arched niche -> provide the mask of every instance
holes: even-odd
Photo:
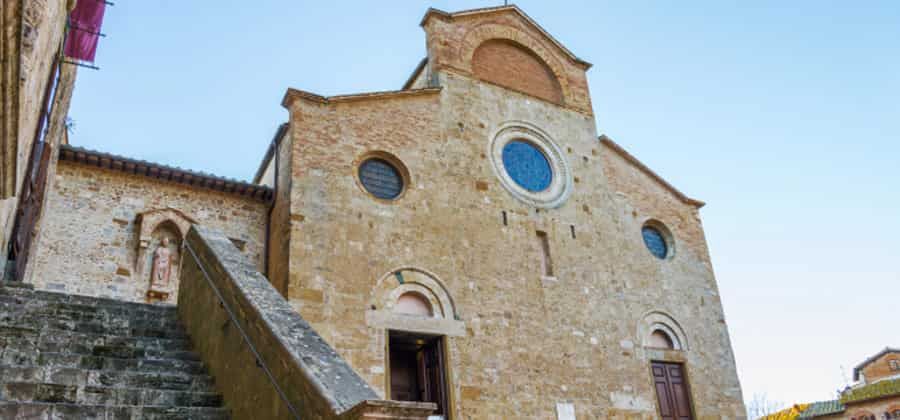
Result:
[[[374,290],[371,304],[377,308],[381,308],[392,311],[402,295],[409,293],[414,293],[427,301],[432,309],[432,318],[456,319],[457,315],[454,302],[443,282],[433,274],[420,268],[407,267],[394,270],[380,278]]]
[[[491,39],[484,42],[475,49],[472,58],[472,73],[477,78],[549,101],[558,104],[564,104],[563,93],[558,79],[548,64],[532,51],[526,47],[514,41],[506,39]]]
[[[549,48],[540,41],[520,30],[509,26],[493,23],[487,23],[475,27],[468,32],[460,44],[458,53],[465,70],[474,75],[473,60],[476,50],[486,42],[496,40],[503,40],[520,46],[536,57],[547,66],[559,85],[561,96],[560,104],[572,102],[570,89],[563,66]]]
[[[194,219],[177,209],[168,207],[143,212],[138,214],[136,218],[136,224],[138,231],[138,238],[135,267],[136,280],[145,288],[148,302],[163,302],[172,303],[176,298],[180,275],[181,245],[191,225],[197,223]],[[161,259],[166,259],[165,268],[155,262]],[[165,276],[159,276],[161,272],[165,272]],[[158,281],[163,277],[165,281]]]
[[[436,275],[421,268],[404,267],[392,270],[379,278],[373,289],[366,317],[369,327],[395,331],[403,331],[446,336],[464,336],[466,332],[464,323],[460,321],[453,298],[444,284]],[[417,310],[412,306],[418,306]]]
[[[678,322],[671,316],[661,311],[651,311],[643,316],[637,328],[637,336],[642,346],[646,348],[668,350],[688,350],[688,340],[684,331]]]

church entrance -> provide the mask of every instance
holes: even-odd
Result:
[[[396,331],[389,331],[390,400],[430,402],[437,404],[437,409],[431,419],[448,419],[447,386],[445,373],[444,336],[432,336]]]
[[[693,420],[691,405],[689,388],[684,373],[683,365],[679,363],[652,362],[651,368],[656,391],[661,419],[666,420]]]

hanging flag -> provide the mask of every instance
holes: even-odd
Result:
[[[74,9],[70,14],[68,22],[69,28],[64,48],[64,53],[67,57],[87,62],[94,62],[96,52],[106,3],[104,0],[78,0]]]

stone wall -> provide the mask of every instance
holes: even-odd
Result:
[[[263,259],[267,206],[264,202],[215,191],[168,183],[145,177],[59,160],[43,221],[43,231],[33,259],[31,281],[39,289],[141,302],[146,301],[152,255],[156,245],[152,224],[177,237],[192,222],[221,229],[242,248],[245,254],[261,266]],[[176,302],[177,288],[167,301]]]
[[[292,220],[290,213],[291,169],[292,143],[290,139],[291,128],[289,126],[284,138],[279,139],[270,164],[275,192],[269,222],[267,276],[275,288],[284,296],[288,296],[290,256],[289,251]]]
[[[53,66],[54,59],[59,51],[63,37],[67,12],[74,2],[63,0],[9,0],[2,3],[0,54],[3,63],[0,78],[0,107],[0,172],[0,245],[0,261],[6,261],[6,246],[13,228],[15,213],[36,132]],[[68,108],[67,104],[63,107],[55,108],[54,118],[64,121]]]
[[[195,347],[215,377],[217,390],[222,393],[234,418],[337,420],[360,420],[389,419],[424,420],[434,409],[434,404],[378,401],[375,393],[316,333],[288,304],[248,259],[221,233],[203,226],[195,226],[189,231],[186,242],[185,269],[178,309]],[[223,327],[209,329],[209,324]]]
[[[562,92],[564,106],[586,113],[592,113],[592,110],[585,71],[590,67],[589,63],[583,62],[566,50],[514,6],[495,8],[485,13],[469,13],[449,14],[433,11],[427,14],[422,24],[426,32],[426,42],[430,66],[433,72],[444,71],[452,71],[470,76],[474,74],[473,63],[473,55],[484,42],[492,40],[503,40],[523,46],[547,65],[558,81]],[[510,77],[532,77],[521,75],[516,75]]]
[[[558,408],[572,404],[577,418],[655,418],[657,407],[649,365],[651,360],[685,362],[697,418],[735,419],[746,416],[723,314],[696,208],[668,199],[653,179],[628,172],[633,170],[605,158],[607,152],[597,138],[592,117],[450,71],[438,72],[440,94],[408,96],[384,94],[351,101],[290,100],[293,149],[289,297],[292,305],[379,392],[386,393],[386,328],[447,334],[451,409],[453,419],[556,418]],[[489,141],[502,127],[511,123],[539,127],[559,145],[572,177],[572,195],[555,209],[536,208],[515,198],[500,182],[490,163]],[[453,303],[445,319],[392,324],[385,314],[401,285],[391,273],[427,273],[427,289]],[[389,152],[409,170],[410,186],[397,201],[377,200],[362,189],[355,175],[361,158],[374,151]],[[672,259],[658,260],[644,248],[640,227],[649,217],[667,224],[675,238],[677,252]],[[650,324],[665,321],[682,332],[683,350],[662,351],[643,347]],[[537,230],[545,233],[554,271],[547,276]],[[613,183],[608,177],[626,177]]]

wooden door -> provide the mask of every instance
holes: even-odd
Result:
[[[23,281],[31,247],[36,234],[36,230],[39,219],[47,181],[51,149],[45,142],[41,141],[34,144],[26,175],[25,181],[21,194],[14,230],[12,256],[16,262],[15,269],[16,280]]]
[[[660,415],[663,420],[693,420],[689,388],[684,374],[684,370],[682,364],[659,362],[652,362],[652,373],[657,396]]]
[[[445,408],[447,404],[445,392],[446,386],[444,374],[442,343],[442,339],[435,339],[424,347],[420,353],[421,369],[423,378],[424,390],[423,401],[434,402],[438,407],[434,414],[439,415],[446,415]]]
[[[390,359],[390,377],[391,391],[390,395],[391,399],[401,401],[420,401],[421,395],[421,391],[419,386],[418,369],[416,362],[416,353],[409,351],[392,351]]]

